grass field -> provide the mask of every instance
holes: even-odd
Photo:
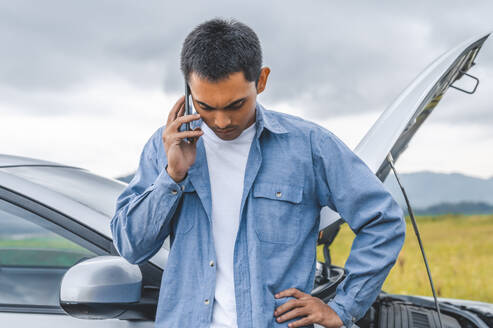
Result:
[[[68,268],[81,259],[86,257],[90,258],[96,255],[68,240],[57,236],[45,237],[26,238],[15,240],[0,237],[0,265],[11,266],[66,267]]]
[[[428,259],[438,296],[442,297],[466,299],[493,302],[493,215],[464,216],[460,215],[443,215],[441,216],[417,217],[418,225]],[[408,219],[405,243],[397,261],[384,284],[383,290],[390,293],[421,295],[432,296],[424,264],[411,223]],[[331,248],[331,256],[334,264],[343,266],[348,255],[355,235],[345,223]],[[317,256],[323,262],[322,250],[319,245]]]

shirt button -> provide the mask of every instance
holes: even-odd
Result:
[[[210,261],[209,265],[212,267],[214,266],[214,261]]]
[[[205,305],[208,305],[209,304],[209,300],[207,299],[205,299],[204,302]]]
[[[178,193],[177,190],[174,189],[170,192],[174,195],[176,195]]]
[[[183,184],[181,187],[182,192],[183,190],[184,192],[185,187]]]
[[[276,197],[278,197],[278,198],[282,196],[282,193],[280,192],[276,192]]]
[[[352,322],[356,322],[358,320],[354,317],[352,317]]]

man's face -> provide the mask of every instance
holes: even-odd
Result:
[[[245,79],[243,72],[238,72],[230,74],[227,78],[217,82],[212,82],[199,76],[193,72],[190,74],[189,81],[193,104],[195,108],[209,128],[214,131],[217,136],[224,140],[231,140],[236,138],[241,134],[243,130],[252,125],[255,121],[255,112],[256,98],[257,94],[263,91],[269,73],[269,69],[264,67],[260,76],[257,88],[254,81],[251,82]]]

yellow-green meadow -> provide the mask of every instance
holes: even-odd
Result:
[[[466,299],[493,302],[493,215],[443,215],[439,216],[425,216],[416,218],[433,277],[436,290],[439,297]],[[389,293],[432,296],[424,264],[411,223],[407,218],[407,228],[405,244],[395,265],[383,285],[383,290]],[[355,235],[345,223],[331,247],[331,255],[333,264],[343,266],[348,255]],[[317,256],[319,260],[324,261],[321,246],[317,250]]]

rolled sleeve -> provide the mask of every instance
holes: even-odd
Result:
[[[184,190],[185,186],[188,182],[188,174],[183,180],[179,182],[175,182],[168,173],[165,166],[161,171],[157,177],[153,184],[154,188],[160,188],[161,192],[170,194],[177,197],[181,196]]]

